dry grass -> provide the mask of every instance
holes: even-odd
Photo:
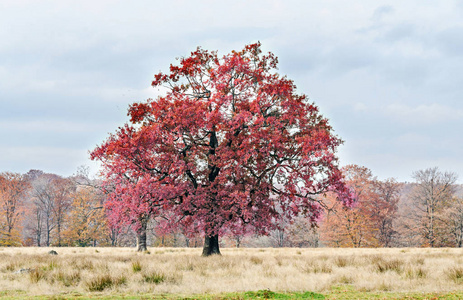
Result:
[[[54,248],[60,255],[52,256],[47,254],[50,249],[44,248],[0,248],[0,291],[9,291],[29,295],[84,294],[99,293],[106,296],[115,293],[133,294],[156,293],[190,294],[252,291],[259,290],[286,291],[303,291],[326,292],[337,286],[347,285],[359,291],[428,292],[448,292],[463,289],[463,251],[459,249],[333,249],[329,248],[309,249],[222,249],[222,256],[200,257],[201,249],[169,248],[151,248],[149,253],[137,253],[134,249],[124,248]]]

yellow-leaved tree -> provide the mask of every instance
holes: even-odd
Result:
[[[102,203],[102,197],[100,192],[94,188],[90,187],[80,187],[71,195],[72,203],[69,218],[68,227],[63,234],[67,244],[71,246],[94,246],[104,238],[106,230],[106,220]]]

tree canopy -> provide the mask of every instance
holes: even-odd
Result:
[[[132,104],[128,111],[130,122],[121,127],[91,153],[92,159],[101,160],[106,183],[112,185],[108,207],[116,215],[136,225],[141,215],[168,215],[170,223],[200,230],[206,235],[203,255],[219,253],[218,238],[226,229],[240,232],[253,231],[264,234],[277,226],[276,220],[303,215],[315,223],[320,216],[322,200],[319,195],[333,190],[344,203],[349,204],[353,198],[349,188],[344,184],[335,151],[342,141],[335,135],[327,119],[322,116],[315,104],[310,102],[305,95],[297,95],[294,82],[276,72],[278,60],[272,53],[262,54],[260,42],[220,57],[215,53],[199,48],[188,57],[181,58],[178,65],[170,65],[170,72],[155,74],[152,87],[167,87],[167,92],[158,98]]]

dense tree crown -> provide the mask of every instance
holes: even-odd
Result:
[[[272,54],[263,55],[258,42],[219,58],[216,52],[210,52],[199,48],[188,57],[179,59],[179,65],[170,65],[170,72],[157,74],[151,86],[168,88],[164,96],[131,105],[129,109],[130,123],[121,128],[91,153],[91,158],[102,161],[107,184],[112,183],[111,198],[107,205],[117,217],[136,224],[141,216],[168,214],[171,223],[203,231],[206,237],[205,255],[217,252],[216,239],[224,230],[233,228],[234,232],[253,230],[259,233],[266,233],[275,227],[278,219],[304,215],[314,223],[321,214],[320,194],[333,190],[346,204],[353,200],[350,191],[344,184],[335,153],[342,140],[334,135],[328,122],[305,96],[296,94],[294,82],[276,73],[277,58]]]

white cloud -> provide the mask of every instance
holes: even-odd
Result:
[[[43,147],[26,146],[22,147],[0,147],[0,162],[2,166],[2,172],[7,170],[15,172],[24,173],[31,169],[39,169],[48,172],[70,175],[75,172],[80,165],[88,164],[88,150],[84,149],[52,147]]]
[[[356,103],[355,102],[354,109],[356,111],[360,111],[364,112],[368,110],[367,104],[366,106],[364,103],[360,102]]]
[[[463,110],[435,103],[429,104],[428,105],[424,104],[416,106],[411,106],[404,104],[395,104],[386,105],[386,112],[388,116],[403,123],[413,125],[431,125],[439,123],[446,123],[450,121],[459,120],[463,119]]]
[[[4,129],[8,128],[9,131],[17,134],[21,134],[21,132],[34,133],[32,132],[43,133],[82,133],[89,132],[95,130],[100,130],[104,129],[108,127],[108,123],[94,123],[96,122],[89,123],[84,121],[78,122],[74,121],[52,120],[25,120],[21,121],[0,121],[0,129]]]
[[[383,5],[375,9],[375,10],[373,14],[373,20],[380,20],[384,18],[385,16],[392,15],[395,11],[395,9],[390,5]]]

